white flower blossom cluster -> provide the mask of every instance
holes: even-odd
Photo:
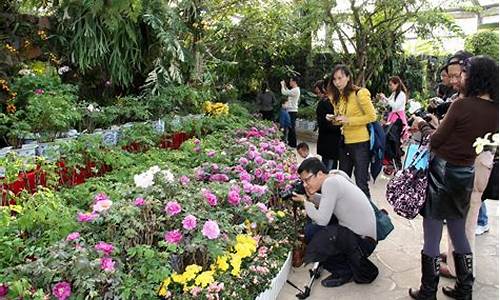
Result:
[[[160,173],[163,175],[163,179],[167,182],[171,183],[175,181],[175,178],[173,174],[170,170],[162,170],[157,166],[156,165],[147,170],[147,171],[140,174],[134,176],[134,181],[137,187],[143,188],[145,189],[154,185],[154,178],[155,174]]]
[[[87,111],[92,112],[99,112],[100,110],[98,106],[96,105],[95,107],[93,104],[89,104],[87,107]]]
[[[475,142],[474,141],[473,147],[475,147],[476,154],[481,154],[479,153],[483,152],[485,146],[489,146],[498,147],[500,143],[500,137],[499,133],[496,133],[492,135],[492,133],[488,133],[483,137],[485,138],[478,137]],[[491,135],[491,139],[490,141],[490,137]]]

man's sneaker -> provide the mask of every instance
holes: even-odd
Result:
[[[352,281],[353,279],[352,274],[351,276],[341,277],[331,274],[331,275],[321,281],[322,286],[329,288],[332,287],[337,287]]]
[[[483,226],[479,225],[477,225],[475,233],[475,235],[481,235],[489,231],[489,225],[487,224]]]

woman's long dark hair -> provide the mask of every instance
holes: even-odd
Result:
[[[352,74],[350,70],[345,64],[340,64],[335,66],[333,70],[327,86],[327,91],[328,97],[332,100],[334,104],[337,104],[341,96],[343,96],[347,102],[348,97],[351,92],[357,92],[360,88],[353,84],[353,78]],[[342,94],[340,92],[333,83],[334,74],[338,71],[341,71],[344,75],[349,77],[349,80],[345,88],[343,89]]]
[[[398,96],[401,91],[402,91],[408,96],[407,88],[406,87],[399,76],[392,76],[391,78],[390,76],[389,82],[391,82],[398,85],[396,92],[395,90],[395,94],[394,101]]]
[[[499,67],[496,61],[489,57],[480,55],[482,56],[475,56],[465,60],[463,66],[463,72],[467,72],[467,76],[465,80],[464,93],[465,97],[477,97],[483,94],[488,94],[495,104],[499,102]]]

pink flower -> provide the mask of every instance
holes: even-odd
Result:
[[[99,215],[93,212],[91,213],[78,213],[77,218],[78,222],[91,222],[97,218],[98,216]]]
[[[205,172],[203,168],[200,167],[195,170],[195,178],[198,180],[204,180],[206,176]]]
[[[7,284],[6,285],[5,283],[0,285],[0,297],[5,297],[8,293],[9,288]]]
[[[41,95],[45,93],[45,91],[43,89],[39,88],[35,90],[34,93],[38,95]]]
[[[101,200],[97,202],[93,206],[93,211],[96,212],[101,213],[105,211],[109,210],[113,202],[111,200],[107,200]]]
[[[72,232],[74,233],[70,233],[66,238],[66,241],[72,241],[78,239],[80,237],[80,233],[78,232]]]
[[[177,230],[168,231],[165,233],[164,238],[167,243],[171,244],[175,244],[175,245],[179,244],[183,237],[182,233],[179,230],[175,229]]]
[[[213,194],[210,190],[206,189],[202,189],[202,192],[203,196],[210,206],[216,206],[218,202],[216,195]]]
[[[165,208],[165,212],[170,216],[174,216],[180,213],[182,209],[180,204],[179,204],[175,201],[170,201],[166,204]]]
[[[197,225],[197,221],[196,217],[192,215],[189,215],[185,217],[182,222],[183,226],[183,228],[189,230],[193,230]]]
[[[285,177],[284,173],[280,172],[278,172],[274,174],[274,178],[280,183],[283,183],[285,179]]]
[[[244,181],[243,182],[243,189],[245,193],[250,193],[252,191],[253,185],[251,183]]]
[[[268,248],[265,246],[261,246],[258,250],[258,256],[262,258],[265,258],[267,256]]]
[[[254,170],[254,176],[257,178],[261,178],[263,174],[263,173],[262,169],[258,168]]]
[[[113,252],[114,248],[112,244],[109,244],[102,241],[99,241],[95,246],[95,250],[103,252],[105,255],[109,255]]]
[[[269,143],[265,142],[261,142],[259,145],[262,151],[264,151],[268,149],[269,149],[270,146]]]
[[[70,297],[71,293],[71,287],[70,283],[64,281],[56,284],[54,286],[52,290],[53,295],[59,300],[65,300]]]
[[[230,190],[228,194],[228,201],[230,204],[235,206],[239,204],[241,199],[240,196],[239,192],[235,190]]]
[[[109,200],[109,197],[104,193],[98,193],[94,198],[94,203],[96,203],[100,201],[107,200]]]
[[[260,203],[255,204],[259,209],[263,214],[264,212],[264,214],[268,212],[268,210],[267,206],[263,203],[259,202]]]
[[[254,160],[257,165],[261,165],[266,161],[260,156],[256,156]]]
[[[242,166],[246,166],[249,162],[245,157],[240,157],[239,162],[240,165]]]
[[[114,269],[115,263],[112,259],[113,258],[106,257],[102,257],[100,261],[101,265],[101,269],[105,271],[106,272],[112,272],[116,269]]]
[[[249,152],[248,150],[247,157],[252,160],[256,157],[256,154],[257,156],[256,152],[250,150]]]
[[[266,173],[265,171],[261,177],[261,179],[265,182],[266,182],[270,179],[271,175],[270,173],[266,171]]]
[[[202,234],[208,238],[209,239],[215,239],[219,237],[220,233],[219,227],[217,223],[215,221],[209,220],[207,221],[206,221],[203,227]]]
[[[135,206],[140,207],[144,205],[145,205],[145,200],[142,198],[139,197],[135,199],[134,204]]]
[[[253,202],[250,196],[246,195],[245,194],[242,198],[242,200],[245,204],[249,205],[253,203]]]
[[[196,146],[195,146],[193,150],[195,153],[199,153],[201,150],[201,149],[198,145]]]
[[[186,176],[184,175],[180,177],[180,181],[181,185],[186,186],[188,185],[190,181],[189,177]]]
[[[200,293],[201,293],[203,289],[200,287],[196,287],[196,286],[192,288],[190,292],[193,297],[197,298],[199,294]]]
[[[245,171],[240,173],[239,177],[241,181],[245,181],[250,182],[252,178],[250,174],[247,172]]]
[[[216,153],[215,151],[208,151],[207,154],[208,157],[214,157]]]
[[[198,139],[194,139],[193,142],[195,145],[199,145],[200,144],[200,140]]]
[[[225,182],[229,181],[229,177],[225,174],[214,174],[209,177],[210,182],[211,181],[216,182]]]

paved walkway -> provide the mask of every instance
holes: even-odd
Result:
[[[337,288],[324,288],[319,281],[328,276],[328,272],[324,271],[320,279],[315,282],[311,295],[308,299],[317,300],[356,300],[360,299],[367,300],[411,299],[408,295],[408,287],[418,288],[420,280],[420,252],[423,243],[422,220],[420,216],[411,221],[398,216],[394,213],[385,199],[385,187],[388,181],[388,177],[379,177],[374,185],[371,185],[372,194],[379,207],[384,208],[390,213],[395,229],[385,241],[380,242],[371,258],[379,269],[379,276],[373,283],[365,285],[349,283]],[[497,201],[486,201],[489,216],[490,232],[476,238],[476,244],[477,258],[475,262],[477,270],[473,299],[499,299],[499,254],[498,219],[500,208]],[[293,268],[289,275],[289,280],[302,288],[309,281],[308,268]],[[297,299],[295,295],[297,291],[286,283],[277,300],[286,300]],[[441,247],[442,253],[446,248],[447,233],[444,229]],[[453,285],[453,280],[441,278],[439,286]],[[439,290],[437,299],[450,299]],[[310,142],[311,153],[316,153],[315,144]]]

